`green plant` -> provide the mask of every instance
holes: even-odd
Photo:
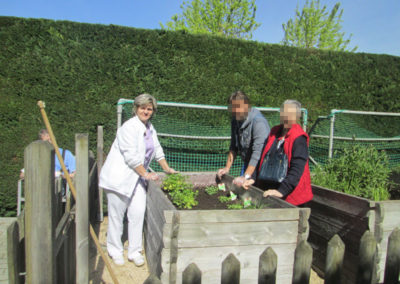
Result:
[[[227,196],[219,196],[218,198],[221,203],[227,203],[231,201],[231,198]]]
[[[357,196],[371,199],[376,201],[389,199],[389,191],[388,193],[390,171],[388,162],[388,158],[385,152],[380,152],[371,146],[365,146],[355,145],[344,148],[342,154],[335,153],[336,158],[331,159],[325,166],[316,168],[312,180],[314,184],[329,188]]]
[[[216,186],[209,186],[205,188],[206,193],[210,195],[212,195],[216,194],[219,190],[220,189]]]
[[[227,207],[229,209],[235,209],[235,210],[239,209],[243,209],[243,203],[235,203],[233,204],[228,204]]]
[[[178,208],[190,209],[194,206],[198,205],[198,200],[197,202],[196,198],[198,195],[198,191],[193,191],[192,189],[186,188],[184,189],[171,192],[170,195],[172,199],[174,204],[178,206]]]
[[[179,208],[190,209],[198,204],[196,198],[198,195],[198,191],[193,190],[193,185],[187,182],[186,177],[180,174],[173,174],[168,176],[163,182],[162,186],[164,190],[168,191],[171,197],[173,203]]]

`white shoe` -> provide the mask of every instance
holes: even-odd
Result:
[[[125,262],[123,256],[121,255],[117,256],[110,256],[115,264],[119,266],[125,265],[124,264]]]
[[[137,265],[138,267],[143,265],[144,263],[144,258],[142,254],[138,252],[131,255],[128,255],[128,260],[135,263],[136,267]]]

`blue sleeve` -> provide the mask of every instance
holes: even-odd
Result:
[[[68,150],[64,150],[66,151],[65,156],[65,165],[69,173],[75,172],[76,170],[76,161],[74,155]]]

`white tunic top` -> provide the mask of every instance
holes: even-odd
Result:
[[[144,164],[145,159],[146,147],[144,136],[146,132],[146,126],[135,116],[127,121],[118,129],[116,137],[111,147],[111,149],[101,170],[100,177],[99,186],[126,196],[131,197],[134,190],[140,177],[133,168]],[[154,127],[150,124],[154,145],[154,151],[151,157],[151,161],[154,157],[158,161],[162,160],[164,156],[163,150],[160,144]]]

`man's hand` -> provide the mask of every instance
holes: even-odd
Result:
[[[220,169],[217,171],[217,175],[220,180],[222,176],[229,173],[229,168],[225,167],[225,168]]]
[[[250,189],[248,188],[255,183],[255,180],[253,179],[247,179],[249,180],[245,180],[242,186],[244,186],[242,187],[246,190]]]
[[[281,198],[284,196],[277,190],[275,189],[271,189],[269,190],[268,190],[263,193],[263,197],[274,196]]]

